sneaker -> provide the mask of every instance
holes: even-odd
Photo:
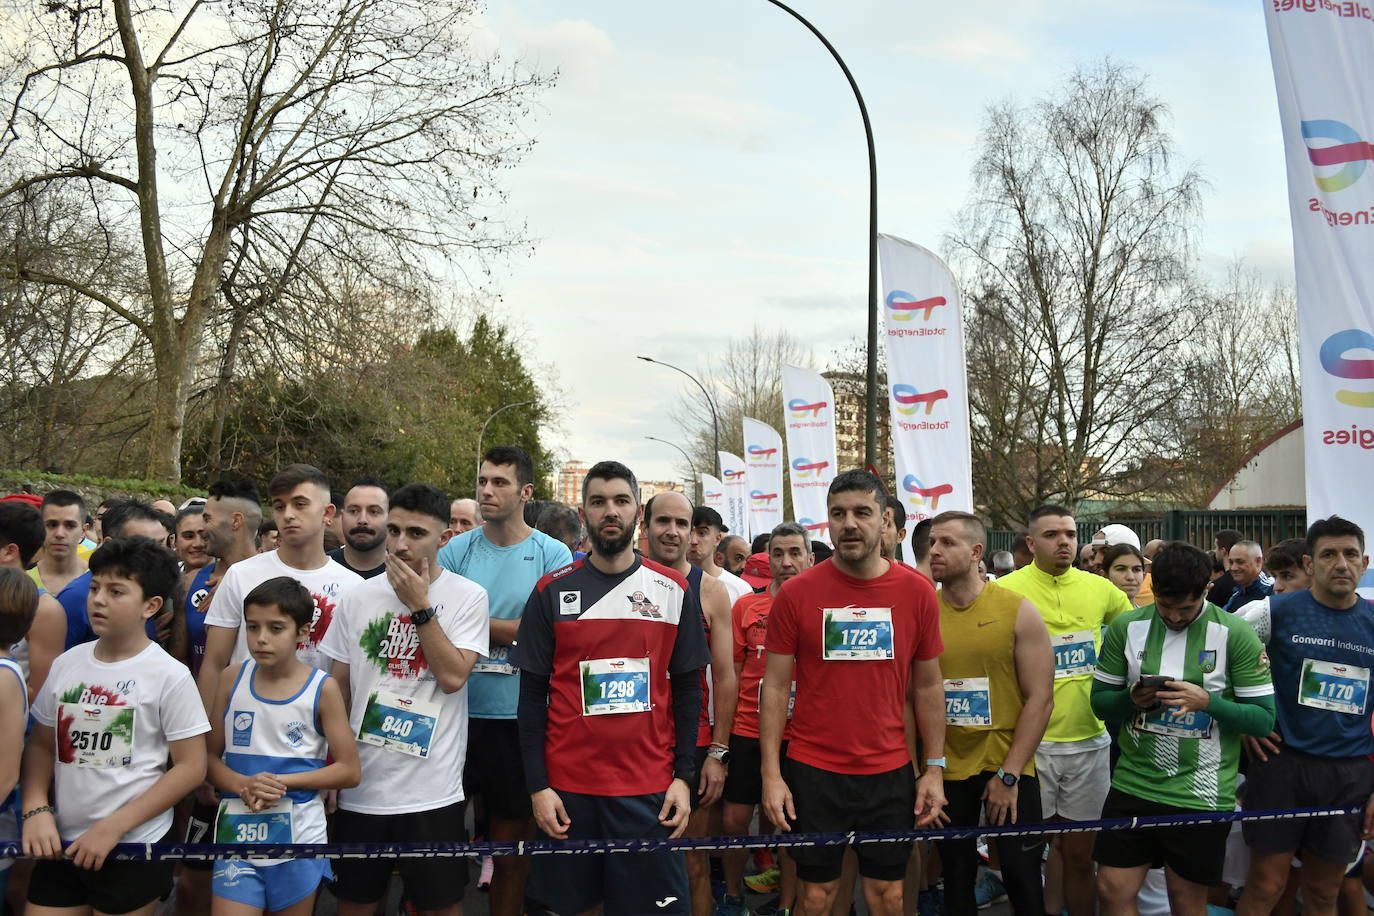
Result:
[[[944,909],[943,891],[938,887],[932,887],[925,891],[920,892],[918,899],[918,916],[941,916]]]
[[[714,910],[714,916],[751,916],[749,908],[745,904],[742,896],[734,897],[726,895],[721,902],[717,904]]]
[[[775,892],[780,886],[780,868],[775,866],[755,875],[745,877],[744,882],[746,886],[751,892],[761,894]]]
[[[988,870],[981,870],[979,877],[975,885],[975,897],[978,909],[982,909],[1007,900],[1007,894],[1002,881],[997,875]]]

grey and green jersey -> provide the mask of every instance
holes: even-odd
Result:
[[[1120,615],[1109,626],[1094,678],[1108,686],[1129,687],[1142,675],[1163,675],[1202,686],[1207,692],[1226,700],[1271,696],[1273,692],[1268,661],[1260,641],[1247,623],[1209,603],[1185,631],[1169,630],[1151,605]],[[1113,778],[1113,786],[1122,792],[1164,804],[1195,810],[1234,810],[1240,734],[1215,722],[1206,710],[1182,713],[1171,706],[1154,711],[1137,713],[1133,720],[1122,724],[1119,741],[1121,753]]]

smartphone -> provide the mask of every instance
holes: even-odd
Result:
[[[1136,685],[1141,688],[1160,688],[1173,678],[1162,675],[1141,675]]]

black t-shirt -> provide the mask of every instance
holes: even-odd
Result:
[[[1207,601],[1220,607],[1224,607],[1230,599],[1236,584],[1229,571],[1224,573],[1212,583],[1207,595]]]
[[[371,569],[359,569],[350,565],[345,558],[345,549],[343,546],[327,552],[327,556],[351,571],[366,579],[385,574],[385,562]]]

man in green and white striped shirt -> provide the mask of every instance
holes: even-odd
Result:
[[[1260,641],[1248,623],[1205,601],[1212,566],[1205,552],[1178,541],[1159,550],[1152,567],[1156,603],[1118,616],[1108,628],[1094,677],[1091,706],[1100,718],[1121,724],[1119,758],[1103,818],[1233,810],[1241,734],[1267,735],[1274,725],[1275,710],[1268,658]],[[1093,855],[1099,863],[1098,891],[1104,914],[1135,911],[1135,898],[1150,866],[1162,858],[1174,913],[1205,913],[1207,887],[1220,884],[1229,823],[1163,829],[1108,831],[1098,837]]]

